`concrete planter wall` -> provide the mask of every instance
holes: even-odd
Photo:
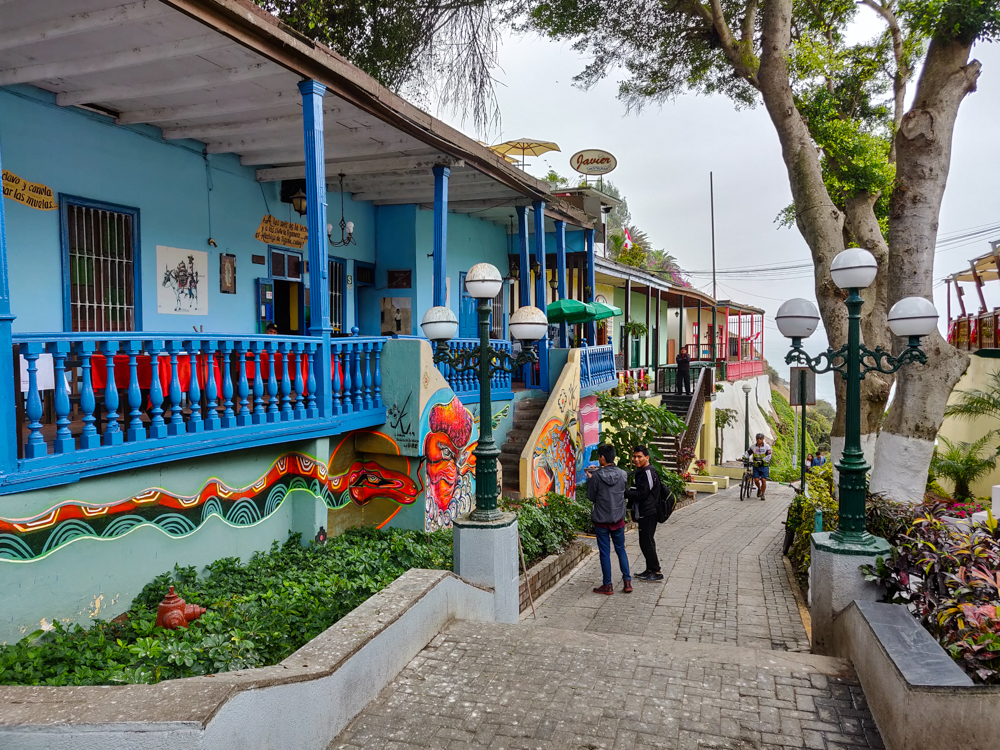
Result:
[[[493,592],[469,584],[447,571],[411,570],[276,666],[142,685],[79,687],[0,687],[0,748],[11,750],[106,750],[117,747],[132,750],[175,750],[180,747],[210,750],[293,748],[323,750],[346,726],[452,618],[494,621]]]
[[[583,542],[574,542],[559,555],[551,555],[538,562],[519,578],[519,600],[521,613],[530,608],[530,602],[528,592],[528,583],[530,582],[531,597],[537,600],[539,596],[554,586],[564,577],[585,557],[593,552],[593,548]]]
[[[863,687],[871,711],[888,750],[994,750],[1000,745],[996,724],[1000,711],[1000,686],[977,686],[903,606],[858,600],[849,605],[835,620],[835,635],[838,655],[851,659]]]

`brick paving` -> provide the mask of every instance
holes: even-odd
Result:
[[[631,634],[702,643],[727,643],[753,648],[809,652],[809,644],[781,558],[780,549],[784,534],[783,522],[793,494],[789,488],[771,484],[767,501],[739,500],[738,488],[731,488],[677,511],[668,523],[657,528],[656,544],[665,581],[660,583],[634,582],[634,594],[620,595],[621,579],[613,556],[615,596],[597,597],[590,590],[601,582],[600,561],[596,555],[537,607],[538,625],[593,632]],[[629,532],[625,540],[633,575],[646,567],[639,551],[637,532]]]
[[[775,487],[767,502],[740,501],[730,490],[681,510],[656,534],[666,581],[659,584],[636,583],[635,594],[600,597],[589,591],[599,580],[599,564],[594,555],[538,606],[539,619],[512,626],[455,621],[434,639],[329,747],[338,749],[481,748],[520,750],[586,750],[625,748],[764,750],[783,748],[853,750],[883,746],[851,666],[843,660],[811,655],[780,557],[781,523],[790,494]],[[628,538],[631,560],[640,558],[634,532]]]

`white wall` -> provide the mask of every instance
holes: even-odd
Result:
[[[723,390],[716,394],[715,408],[736,409],[739,418],[735,425],[725,428],[723,436],[723,462],[737,460],[743,455],[745,434],[746,397],[742,389],[743,383],[749,383],[752,389],[749,395],[750,412],[749,419],[749,428],[751,443],[758,432],[763,433],[769,445],[775,438],[764,416],[772,411],[771,391],[769,378],[766,374],[745,380],[721,383]]]

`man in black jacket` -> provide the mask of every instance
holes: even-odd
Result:
[[[677,367],[677,394],[683,393],[689,395],[691,394],[690,364],[690,359],[687,346],[682,346],[680,352],[675,358],[675,363]]]
[[[651,466],[648,447],[644,445],[637,445],[633,452],[633,461],[636,468],[633,474],[633,487],[628,491],[634,519],[638,522],[640,548],[646,563],[646,570],[636,576],[639,580],[650,581],[660,581],[664,580],[656,550],[654,535],[658,524],[658,500],[663,490],[661,481],[655,469]]]

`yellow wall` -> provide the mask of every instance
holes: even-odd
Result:
[[[982,418],[972,420],[949,417],[945,419],[939,434],[952,442],[972,442],[980,438],[990,431],[1000,428],[1000,423],[996,419]],[[949,404],[956,402],[960,391],[980,390],[989,387],[990,376],[1000,370],[1000,359],[996,359],[972,356],[968,370],[956,386],[949,400]],[[971,486],[971,490],[976,497],[991,497],[991,486],[1000,484],[1000,461],[993,472]],[[953,489],[952,483],[946,480],[941,480],[941,485],[949,490]]]

